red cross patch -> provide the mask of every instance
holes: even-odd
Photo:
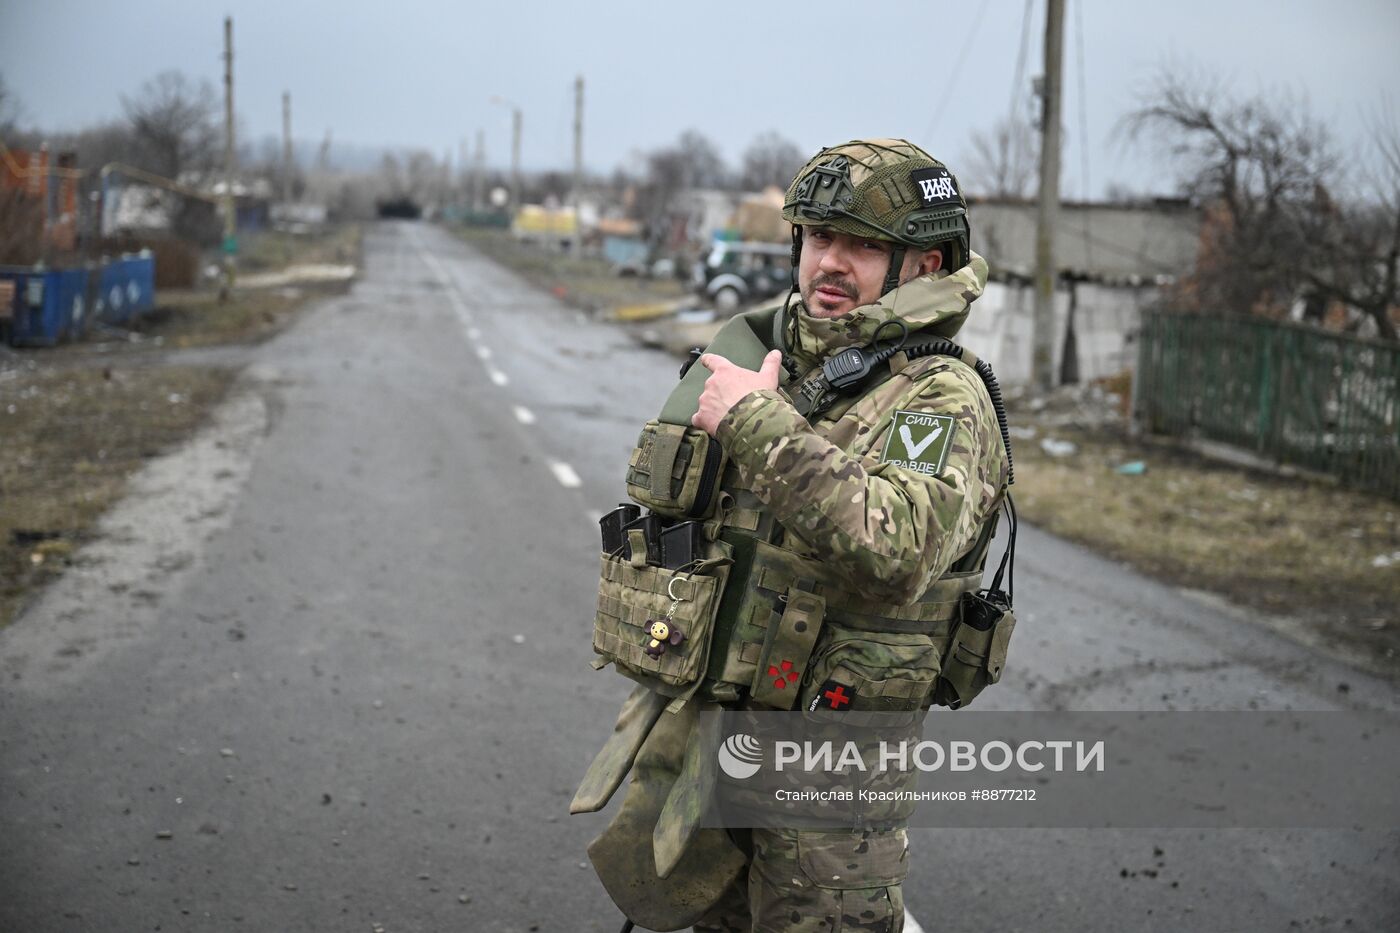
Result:
[[[825,709],[840,710],[849,708],[854,698],[854,690],[833,680],[828,680],[819,689],[817,694],[808,707],[809,711],[825,708]],[[848,693],[848,689],[853,691]]]

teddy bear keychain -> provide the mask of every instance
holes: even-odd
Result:
[[[667,592],[672,601],[662,619],[648,619],[647,623],[648,641],[643,651],[651,658],[659,660],[666,650],[667,646],[679,646],[687,637],[675,624],[673,620],[674,615],[681,602],[686,601],[683,597],[677,596],[673,589],[674,585],[683,578],[675,577],[668,583]]]

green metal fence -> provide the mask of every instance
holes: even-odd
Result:
[[[1225,442],[1269,459],[1335,475],[1346,484],[1369,489],[1400,499],[1400,346],[1323,332],[1302,326],[1242,316],[1212,316],[1154,311],[1144,313],[1134,403],[1139,425],[1149,432]]]

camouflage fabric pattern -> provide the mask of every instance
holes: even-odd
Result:
[[[881,832],[832,833],[755,829],[741,835],[741,842],[748,842],[752,852],[750,872],[727,888],[721,901],[695,925],[694,930],[715,933],[826,933],[856,931],[895,933],[904,929],[904,908],[901,885],[908,872],[908,840],[904,829]]]
[[[999,508],[1009,469],[992,403],[978,374],[961,361],[936,356],[919,359],[854,403],[836,422],[807,423],[783,391],[755,391],[736,404],[719,424],[718,436],[746,485],[788,532],[787,546],[822,560],[836,580],[876,600],[900,603],[914,602],[975,541],[979,528]],[[876,303],[826,321],[798,312],[795,352],[800,362],[814,362],[841,346],[868,341],[880,324],[897,316],[911,328],[909,343],[954,334],[986,283],[987,263],[975,255],[971,263],[943,278],[924,277],[904,285]],[[896,410],[951,416],[955,424],[945,468],[937,475],[914,472],[881,460]]]
[[[818,318],[805,314],[799,302],[787,325],[790,351],[803,369],[815,368],[826,357],[844,347],[869,344],[882,325],[897,320],[909,328],[909,345],[941,338],[953,339],[966,320],[972,303],[983,294],[989,274],[986,259],[974,252],[967,264],[956,270],[928,274],[904,283],[875,302],[834,318]],[[887,328],[881,337],[888,337],[895,328]]]

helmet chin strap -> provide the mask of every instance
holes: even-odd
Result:
[[[888,271],[882,286],[881,297],[899,286],[902,268],[907,248],[904,244],[896,243],[892,249]]]

